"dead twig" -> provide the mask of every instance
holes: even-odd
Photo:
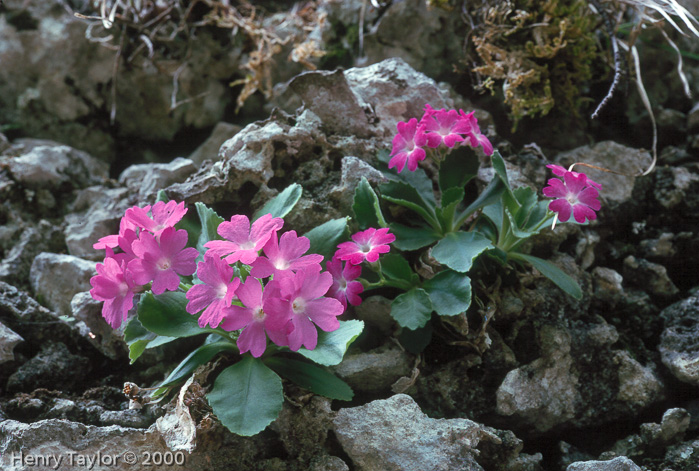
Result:
[[[610,39],[612,45],[614,60],[614,75],[612,83],[608,91],[591,116],[592,119],[596,119],[603,108],[605,107],[612,97],[623,77],[623,72],[628,66],[626,63],[624,55],[621,52],[616,38],[615,29],[605,9],[601,6],[597,0],[589,0],[590,4],[596,12],[602,19],[606,32]]]

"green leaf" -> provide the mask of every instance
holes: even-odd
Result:
[[[456,219],[462,223],[469,216],[479,209],[491,204],[498,202],[501,198],[506,189],[505,184],[498,178],[493,178],[489,184],[477,198],[477,199],[470,204],[465,210],[461,212]]]
[[[364,230],[370,227],[377,228],[388,226],[381,211],[378,197],[365,177],[362,177],[355,191],[352,209],[360,229]]]
[[[432,256],[439,262],[458,272],[467,272],[471,267],[475,258],[481,254],[485,250],[493,248],[492,243],[481,234],[474,232],[460,232],[448,233],[432,250]]]
[[[458,206],[463,200],[465,194],[463,188],[454,188],[449,189],[442,194],[441,208],[437,208],[437,215],[444,232],[450,232],[453,230],[458,229],[453,227],[455,213]]]
[[[145,329],[139,321],[137,317],[133,317],[124,330],[124,340],[127,344],[129,348],[129,354],[130,364],[132,364],[141,356],[145,349],[152,348],[168,343],[176,339],[175,337],[160,336]]]
[[[420,214],[427,223],[434,227],[437,224],[435,210],[436,205],[429,205],[418,192],[415,188],[403,182],[397,181],[392,181],[381,185],[382,198],[399,205],[403,206]]]
[[[582,298],[582,291],[578,283],[571,277],[565,273],[559,268],[553,264],[547,261],[534,256],[517,253],[511,253],[510,257],[516,260],[520,260],[528,262],[565,292],[578,300]]]
[[[330,332],[319,331],[317,347],[313,350],[309,350],[303,347],[298,350],[298,353],[316,363],[326,366],[332,366],[340,363],[350,344],[357,338],[364,328],[364,322],[357,320],[340,321],[340,326],[337,330]]]
[[[419,168],[412,172],[406,170],[400,174],[391,170],[384,171],[384,176],[390,181],[397,182],[401,182],[415,189],[427,206],[433,208],[437,206],[433,188],[432,180],[425,174],[423,169]]]
[[[313,253],[323,255],[326,260],[330,260],[335,252],[338,244],[347,238],[348,230],[348,218],[341,218],[328,221],[323,224],[312,229],[303,235],[310,240],[310,248],[308,253]]]
[[[297,183],[293,183],[280,193],[269,201],[253,215],[253,221],[266,214],[270,214],[274,217],[278,217],[283,218],[292,210],[302,196],[302,187]]]
[[[430,298],[427,292],[420,288],[414,288],[409,291],[398,296],[394,299],[391,305],[391,316],[397,321],[400,326],[413,330],[423,327],[430,319],[433,308]]]
[[[159,335],[178,338],[191,336],[209,332],[212,330],[200,328],[198,324],[198,316],[189,314],[185,309],[187,302],[184,292],[166,292],[155,297],[150,291],[142,296],[138,306],[138,319],[146,329]]]
[[[310,363],[275,356],[266,359],[264,363],[279,375],[291,381],[297,385],[314,393],[332,399],[349,401],[353,398],[354,394],[350,386],[333,374],[320,367]]]
[[[499,234],[503,231],[504,217],[503,205],[502,200],[500,200],[483,208],[482,214],[486,216],[495,226]]]
[[[433,326],[431,322],[427,322],[424,327],[413,330],[405,328],[401,330],[398,339],[402,346],[411,353],[417,355],[423,351],[431,341],[433,330]]]
[[[414,250],[430,245],[440,239],[440,237],[432,228],[426,228],[410,227],[396,223],[390,223],[390,232],[396,236],[396,240],[392,245],[398,249],[407,251]]]
[[[264,430],[270,423],[276,419],[283,406],[283,391],[281,378],[271,370],[260,360],[245,354],[241,361],[223,370],[216,380],[211,392],[207,394],[207,398],[215,414],[224,426],[234,433],[243,436],[252,436]]]
[[[508,178],[505,163],[497,149],[492,156],[493,167],[498,178],[505,184],[506,188],[503,199],[507,208],[514,214],[518,212],[520,205],[513,192]]]
[[[471,303],[471,282],[469,277],[463,274],[450,270],[444,270],[425,282],[424,287],[425,291],[429,294],[432,305],[437,314],[444,316],[454,316],[466,311],[469,307]]]
[[[403,256],[396,254],[387,254],[381,257],[381,270],[386,277],[396,280],[404,280],[410,282],[412,279],[413,272],[407,260]]]
[[[201,232],[198,239],[196,248],[199,250],[201,259],[203,260],[203,254],[207,249],[203,247],[205,243],[213,240],[222,239],[218,234],[217,231],[218,226],[225,220],[214,211],[202,203],[198,202],[195,205],[201,226]]]
[[[207,363],[213,359],[217,354],[225,351],[238,352],[237,347],[231,341],[222,340],[211,343],[208,343],[201,346],[190,353],[168,376],[160,385],[160,387],[169,386],[175,384],[188,378],[198,367]]]
[[[440,189],[443,193],[451,188],[463,188],[470,180],[476,176],[479,168],[479,159],[473,150],[466,146],[462,146],[453,149],[446,157],[440,166],[439,173],[439,185]]]

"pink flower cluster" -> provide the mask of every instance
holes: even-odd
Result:
[[[397,126],[398,134],[393,138],[391,157],[388,169],[396,167],[399,174],[407,165],[409,172],[417,169],[418,162],[426,158],[426,152],[424,147],[437,148],[442,145],[450,149],[457,145],[469,145],[474,148],[481,146],[486,155],[492,155],[493,147],[488,138],[481,133],[474,112],[466,113],[462,110],[436,110],[427,104],[423,115],[419,122],[415,117],[406,122],[399,122]]]
[[[602,186],[588,178],[585,174],[566,170],[565,168],[557,165],[546,165],[556,175],[563,179],[552,178],[548,182],[548,186],[541,190],[546,197],[556,198],[549,205],[550,210],[557,213],[560,222],[567,222],[572,214],[577,222],[582,224],[587,220],[591,221],[597,218],[595,212],[600,210],[601,204],[598,198]]]
[[[90,282],[93,288],[89,291],[93,298],[103,302],[102,315],[113,328],[118,328],[126,318],[129,310],[133,307],[134,294],[144,290],[149,283],[154,294],[177,290],[180,283],[180,276],[192,275],[196,269],[195,260],[199,252],[194,248],[185,248],[188,237],[186,230],[175,230],[174,225],[180,221],[187,211],[184,203],[168,202],[158,202],[152,206],[129,208],[121,221],[119,233],[101,238],[93,247],[106,250],[104,262],[96,266],[98,275],[91,278]]]
[[[267,214],[252,222],[245,216],[237,215],[219,225],[217,232],[224,239],[206,242],[204,260],[196,264],[197,248],[186,248],[188,232],[174,228],[187,211],[183,204],[173,202],[130,208],[122,219],[119,234],[102,238],[93,247],[107,251],[105,262],[97,265],[97,275],[91,279],[93,299],[104,301],[103,315],[113,328],[119,327],[133,306],[134,294],[150,288],[155,295],[180,288],[181,277],[196,273],[199,282],[186,291],[187,312],[198,316],[199,327],[220,327],[227,331],[241,331],[237,343],[241,353],[249,352],[257,358],[266,351],[267,337],[274,343],[296,351],[303,346],[311,350],[316,347],[318,336],[316,326],[327,332],[339,328],[338,316],[344,312],[348,302],[353,305],[361,304],[362,283],[356,280],[361,274],[360,263],[365,260],[375,262],[381,253],[386,253],[395,238],[387,229],[369,229],[352,236],[353,241],[340,244],[334,258],[326,264],[327,271],[323,272],[321,266],[323,256],[316,254],[306,254],[310,247],[310,240],[291,231],[278,235],[284,221]]]

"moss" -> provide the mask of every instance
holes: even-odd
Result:
[[[487,2],[469,12],[475,26],[467,53],[469,61],[476,64],[472,69],[479,79],[478,89],[494,93],[499,85],[513,121],[513,132],[523,117],[544,116],[555,108],[577,115],[587,99],[581,96],[581,92],[592,78],[596,64],[604,64],[595,39],[595,32],[599,25],[597,17],[589,10],[587,2],[583,0],[509,0],[494,2]]]

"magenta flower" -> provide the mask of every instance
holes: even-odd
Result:
[[[435,148],[442,144],[446,145],[448,148],[452,148],[456,143],[464,141],[462,134],[467,134],[471,132],[471,124],[469,120],[462,117],[454,110],[445,111],[445,109],[435,110],[428,104],[425,105],[425,113],[420,122],[424,130],[428,147]]]
[[[596,212],[601,208],[601,204],[598,198],[598,190],[589,185],[590,182],[585,174],[566,171],[563,175],[564,181],[554,178],[548,181],[548,186],[543,189],[543,194],[548,197],[557,198],[549,204],[549,209],[554,212],[558,213],[558,219],[562,222],[568,221],[572,213],[575,219],[579,223],[583,223],[587,220],[592,220],[596,219]]]
[[[119,237],[124,237],[127,231],[136,232],[139,228],[139,226],[130,221],[127,217],[123,217],[120,221],[120,228],[118,234],[106,236],[99,239],[97,243],[93,244],[93,248],[97,250],[106,249],[108,248],[113,249],[119,246]],[[148,205],[141,210],[148,212],[152,206]],[[135,209],[142,209],[137,207],[128,209],[127,211]]]
[[[390,169],[396,167],[399,174],[403,170],[407,161],[408,169],[410,172],[417,170],[418,161],[424,160],[426,156],[426,152],[422,147],[427,143],[427,139],[424,133],[423,127],[418,125],[417,119],[413,118],[406,122],[398,122],[397,125],[398,134],[393,138],[391,157],[388,167]]]
[[[206,256],[203,262],[198,262],[197,277],[205,283],[193,285],[185,295],[189,301],[186,307],[187,313],[194,314],[204,310],[198,320],[199,326],[203,328],[208,324],[215,329],[226,315],[226,309],[230,308],[233,298],[240,283],[240,279],[232,277],[235,269],[216,256]]]
[[[240,260],[243,264],[250,265],[258,258],[259,252],[268,241],[283,225],[283,220],[279,218],[273,218],[271,214],[266,214],[257,219],[251,226],[248,218],[243,215],[234,215],[230,221],[222,222],[218,228],[218,234],[227,240],[216,240],[208,242],[204,245],[214,255],[221,257],[230,265]]]
[[[139,239],[132,244],[133,251],[138,258],[128,263],[128,269],[132,272],[134,280],[139,284],[144,285],[153,280],[152,292],[157,295],[161,294],[167,290],[174,291],[178,288],[180,281],[179,275],[192,275],[196,269],[196,264],[195,260],[199,253],[195,248],[184,248],[187,243],[188,236],[186,230],[177,230],[173,227],[169,227],[162,231],[159,242],[152,233],[142,232]]]
[[[361,305],[362,300],[359,295],[363,292],[364,288],[361,282],[357,281],[353,281],[361,275],[361,266],[349,263],[345,263],[344,270],[340,259],[336,258],[326,263],[327,271],[333,276],[333,283],[328,291],[328,295],[340,301],[346,310],[348,301],[353,306]]]
[[[134,207],[127,210],[125,217],[128,221],[137,226],[150,232],[157,237],[168,227],[174,227],[183,217],[187,211],[184,202],[178,204],[174,201],[170,201],[166,203],[162,201],[157,201],[151,209],[152,218],[148,216],[148,207],[144,208]]]
[[[546,165],[547,168],[551,169],[554,174],[558,176],[562,177],[569,172],[568,170],[561,166],[553,164],[549,164],[551,165]],[[587,179],[587,184],[594,187],[599,190],[602,190],[602,185],[591,180],[587,175],[581,173],[570,171],[576,177],[580,175],[585,175]]]
[[[365,260],[369,262],[376,262],[381,254],[390,252],[389,244],[395,241],[395,235],[388,233],[389,229],[385,228],[377,229],[373,228],[369,228],[364,231],[359,232],[351,236],[353,242],[344,242],[339,245],[334,257],[357,266]]]
[[[260,281],[250,275],[246,280],[237,290],[236,294],[245,307],[233,305],[226,312],[226,317],[221,326],[224,330],[229,331],[243,329],[238,338],[237,343],[241,354],[249,351],[255,357],[260,357],[266,349],[266,332],[275,344],[282,346],[288,343],[287,332],[289,328],[288,321],[281,323],[281,328],[276,330],[269,328],[267,320],[270,319],[265,311],[266,300],[279,295],[279,290],[274,281],[268,283],[263,292]]]
[[[298,237],[295,231],[288,231],[282,235],[278,242],[277,235],[273,234],[263,248],[264,253],[268,257],[259,257],[252,265],[251,276],[258,278],[265,278],[287,270],[296,271],[305,268],[313,268],[321,271],[320,263],[323,259],[323,255],[315,254],[303,255],[310,249],[310,240],[304,236]]]
[[[99,263],[95,266],[98,274],[90,279],[90,283],[93,287],[90,291],[91,296],[98,301],[103,301],[102,314],[111,327],[117,329],[127,317],[129,311],[133,306],[134,293],[137,287],[133,280],[131,274],[126,268],[126,263],[119,263],[113,258],[106,258],[103,264]]]
[[[327,332],[335,330],[340,327],[337,317],[345,311],[341,302],[333,298],[324,297],[333,282],[331,273],[325,272],[321,273],[311,270],[301,270],[294,274],[285,274],[274,280],[279,283],[279,297],[270,297],[265,304],[265,310],[270,316],[267,320],[267,327],[272,330],[281,331],[290,324],[292,328],[288,334],[288,346],[293,351],[297,351],[302,345],[311,350],[315,349],[317,342],[317,331],[315,325]]]
[[[462,110],[460,110],[461,117],[469,122],[471,130],[468,134],[468,140],[471,147],[476,148],[480,145],[483,149],[484,153],[489,156],[493,153],[494,150],[492,145],[486,136],[481,133],[473,111],[467,114]]]

